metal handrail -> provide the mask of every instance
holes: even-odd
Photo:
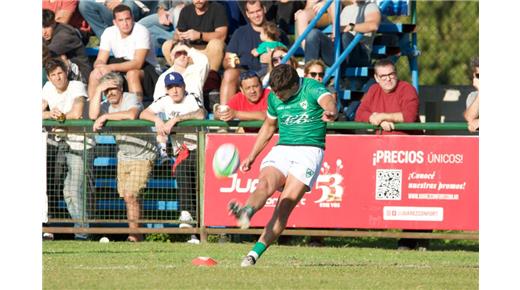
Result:
[[[263,122],[261,121],[238,121],[238,120],[227,122],[216,120],[188,120],[177,123],[175,127],[243,127],[258,128],[262,126]],[[445,123],[435,122],[427,122],[425,123],[395,123],[395,130],[467,130],[467,122],[449,122]],[[372,125],[364,122],[337,121],[327,123],[327,129],[331,130],[338,129],[349,129],[353,130],[358,129],[381,129],[381,127]],[[45,127],[86,127],[91,129],[94,122],[91,120],[68,120],[64,122],[60,122],[53,120],[43,120],[42,125]],[[126,120],[122,121],[107,121],[104,126],[107,127],[152,127],[156,125],[152,122],[143,120]]]

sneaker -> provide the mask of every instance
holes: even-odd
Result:
[[[241,206],[239,202],[235,200],[231,200],[228,204],[228,215],[233,215],[238,219],[239,217],[239,213],[241,209]]]
[[[231,200],[228,204],[228,208],[229,210],[228,214],[230,215],[234,215],[234,216],[237,220],[237,225],[242,229],[248,229],[250,225],[250,220],[253,212],[251,207],[242,207],[239,202],[235,200]]]
[[[43,233],[42,238],[44,240],[54,240],[54,235],[51,233]]]
[[[196,235],[191,235],[190,241],[189,239],[187,242],[187,243],[194,244],[200,244],[200,240],[198,239]]]
[[[241,267],[247,267],[252,266],[256,264],[256,260],[253,256],[249,255],[247,255],[243,260],[241,263]]]
[[[181,211],[181,216],[180,214],[179,220],[181,223],[179,224],[179,228],[192,228],[191,222],[193,222],[193,219],[191,215],[188,211]]]

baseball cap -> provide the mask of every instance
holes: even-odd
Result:
[[[184,86],[185,84],[184,80],[181,74],[180,74],[176,72],[171,72],[165,76],[164,82],[166,87],[177,86]]]

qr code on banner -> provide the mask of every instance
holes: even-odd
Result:
[[[376,200],[401,200],[402,171],[394,169],[380,169],[376,171]]]

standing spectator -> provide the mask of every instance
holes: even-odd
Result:
[[[145,17],[138,21],[139,23],[146,27],[150,32],[153,43],[155,47],[161,47],[165,41],[172,38],[179,18],[180,12],[185,5],[191,3],[191,0],[161,0],[158,4],[156,12]]]
[[[377,4],[371,2],[359,0],[351,0],[352,4],[345,6],[342,10],[340,15],[341,39],[341,49],[345,50],[355,37],[357,33],[363,33],[363,38],[354,48],[349,55],[346,62],[346,66],[366,66],[371,64],[371,55],[374,37],[381,21],[381,13]],[[334,42],[319,29],[312,29],[306,37],[305,56],[305,62],[315,59],[322,59],[327,66],[332,66],[335,58]]]
[[[157,1],[112,0],[81,0],[79,2],[78,9],[81,14],[88,23],[97,37],[101,37],[105,29],[113,24],[113,11],[118,5],[122,4],[127,6],[131,9],[131,13],[133,16],[134,21],[138,21],[143,17],[147,15],[152,11],[154,11],[157,5]]]
[[[146,186],[148,178],[153,168],[153,162],[156,157],[156,147],[152,135],[116,135],[115,139],[118,147],[117,158],[117,189],[120,197],[124,198],[126,204],[128,224],[131,230],[135,230],[139,228],[139,221],[141,214],[141,204],[139,196]],[[135,120],[143,108],[142,104],[138,97],[134,94],[123,91],[123,79],[119,73],[111,72],[104,75],[100,80],[90,100],[89,117],[94,120],[93,131],[100,131],[107,120]],[[143,234],[130,233],[127,240],[133,242],[138,242],[143,240]],[[106,95],[106,100],[102,102],[102,95]],[[138,131],[143,133],[142,129]]]
[[[464,117],[468,124],[468,130],[471,132],[477,132],[479,129],[479,58],[475,57],[471,62],[472,69],[473,75],[472,73],[473,79],[473,85],[476,90],[470,93],[467,98],[466,103],[466,109],[464,113]]]
[[[79,80],[85,83],[92,69],[90,63],[86,54],[84,45],[75,28],[67,24],[59,23],[55,22],[55,14],[51,10],[45,9],[42,12],[42,34],[43,42],[47,47],[50,53],[55,56],[60,56],[67,65],[68,69],[67,72],[72,71],[77,77],[73,80]]]
[[[409,134],[405,131],[395,131],[395,123],[406,122],[419,122],[419,116],[418,112],[419,106],[419,99],[416,90],[411,84],[397,79],[397,74],[395,66],[390,60],[383,59],[377,61],[374,66],[374,77],[377,83],[372,85],[362,99],[359,107],[356,113],[355,121],[362,122],[368,122],[376,126],[381,126],[383,130],[382,134]]]
[[[66,161],[67,172],[63,188],[63,197],[71,218],[75,220],[74,227],[89,227],[85,221],[88,217],[88,212],[84,211],[90,207],[89,199],[93,191],[93,187],[91,183],[93,153],[91,149],[94,145],[94,141],[90,138],[84,139],[83,135],[70,133],[66,135],[65,139],[57,138],[57,160],[64,158]],[[84,103],[87,96],[84,83],[77,81],[69,81],[67,77],[67,68],[64,62],[59,59],[51,59],[45,65],[48,81],[43,88],[42,95],[42,119],[68,120],[81,119],[82,117]],[[84,240],[88,238],[87,234],[75,233],[75,239]],[[86,197],[84,194],[84,186],[87,186],[86,191]],[[85,177],[87,182],[83,182]],[[86,155],[86,159],[82,158]],[[84,148],[84,141],[86,145]]]
[[[267,101],[270,90],[263,88],[259,77],[254,71],[248,71],[240,74],[240,91],[232,97],[226,105],[218,105],[214,111],[215,118],[224,121],[229,121],[233,119],[246,120],[265,120],[267,107]]]
[[[268,63],[269,59],[269,54],[264,54],[258,59],[251,54],[251,50],[255,48],[261,43],[260,34],[262,31],[262,27],[265,22],[265,14],[266,10],[261,1],[257,0],[255,1],[247,1],[245,4],[245,10],[249,23],[235,30],[227,47],[223,62],[224,73],[220,90],[220,104],[226,104],[229,99],[238,91],[239,77],[241,70],[246,70],[255,71],[261,77],[265,75],[266,71],[262,71],[261,63]]]
[[[225,41],[227,34],[227,16],[225,8],[219,3],[205,0],[194,0],[193,3],[185,6],[180,13],[176,29],[174,33],[173,40],[166,41],[163,45],[163,51],[170,51],[173,41],[184,41],[188,42],[196,48],[200,50],[208,57],[211,71],[217,72],[221,65],[224,53]],[[164,57],[168,60],[168,56]]]
[[[118,5],[113,11],[114,25],[106,29],[101,37],[99,52],[96,60],[94,63],[94,69],[90,75],[88,87],[89,98],[92,97],[101,77],[110,72],[119,72],[124,74],[128,87],[128,91],[137,95],[140,101],[143,101],[143,95],[150,99],[152,98],[154,88],[160,72],[160,68],[157,61],[154,48],[151,42],[150,35],[147,29],[139,23],[135,23],[132,17],[132,13],[129,7],[124,5]],[[110,52],[114,54],[110,58]]]
[[[158,136],[165,143],[168,137],[172,132],[172,128],[180,121],[196,119],[200,120],[205,118],[205,112],[201,103],[194,94],[185,91],[185,83],[182,75],[176,72],[170,72],[164,79],[164,85],[168,94],[156,100],[145,110],[141,113],[140,118],[149,121],[154,122],[156,127]],[[181,214],[181,223],[180,227],[191,227],[189,222],[193,221],[192,216],[196,214],[196,199],[197,193],[196,188],[197,178],[197,135],[188,133],[182,134],[178,133],[183,131],[179,129],[172,137],[173,155],[176,156],[176,161],[172,169],[176,176],[177,190],[180,202]],[[160,113],[165,114],[168,121],[164,122],[158,115]],[[198,244],[198,240],[194,234],[189,242]]]
[[[355,121],[362,122],[368,122],[372,124],[383,128],[382,134],[394,135],[397,134],[420,134],[420,131],[395,131],[395,123],[408,122],[406,123],[419,122],[419,99],[416,90],[411,84],[397,79],[397,72],[394,64],[389,60],[383,59],[377,61],[374,66],[375,71],[374,76],[376,83],[371,86],[363,98],[355,116]],[[398,249],[403,250],[415,249],[426,250],[428,244],[428,240],[408,238],[403,238],[398,240]],[[409,232],[420,232],[423,230],[403,230]]]
[[[156,84],[154,92],[154,100],[166,95],[166,89],[164,85],[165,76],[174,71],[179,73],[182,75],[186,85],[186,91],[192,93],[203,104],[203,88],[209,72],[209,62],[207,56],[198,50],[181,42],[178,42],[172,46],[171,52],[166,52],[169,56],[171,63],[171,67],[160,75]]]
[[[89,25],[82,16],[77,8],[79,0],[42,0],[42,9],[47,9],[53,11],[55,15],[55,20],[57,23],[68,24],[75,28],[79,30],[82,36],[82,40],[84,44],[88,43],[88,38],[91,33],[91,29]]]

